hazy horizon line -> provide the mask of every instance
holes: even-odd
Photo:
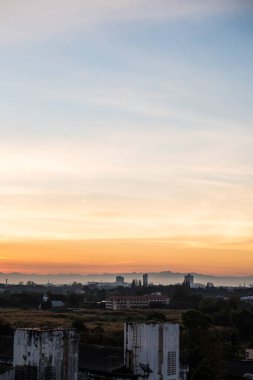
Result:
[[[232,277],[237,278],[242,278],[253,277],[253,273],[251,274],[226,274],[204,273],[188,271],[182,272],[176,272],[168,270],[161,271],[151,271],[153,272],[146,271],[142,271],[120,272],[107,272],[81,273],[75,272],[69,273],[65,272],[53,273],[49,273],[27,272],[0,272],[0,275],[14,275],[33,276],[31,275],[40,276],[98,276],[121,275],[130,275],[135,274],[140,275],[146,273],[155,275],[160,274],[168,273],[174,275],[181,275],[190,274],[198,276],[214,277],[221,278],[228,278]]]

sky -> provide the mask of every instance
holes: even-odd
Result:
[[[190,271],[217,274],[251,274],[253,265],[253,90],[253,4],[250,0],[62,0],[0,0],[0,267],[2,272],[15,271],[29,273],[89,273],[163,270]]]

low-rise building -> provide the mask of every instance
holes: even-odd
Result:
[[[154,294],[155,295],[137,296],[113,296],[109,297],[106,301],[106,309],[115,310],[121,310],[135,308],[146,308],[151,306],[152,305],[156,306],[154,305],[162,304],[168,306],[170,301],[170,299],[166,296]]]
[[[56,309],[63,308],[65,307],[65,303],[63,301],[59,300],[53,300],[51,301],[52,309]]]
[[[245,297],[241,297],[240,300],[243,302],[253,305],[253,296],[243,296]]]

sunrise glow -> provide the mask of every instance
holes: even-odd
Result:
[[[108,1],[46,1],[40,3],[27,1],[0,2],[1,97],[0,110],[0,272],[48,273],[91,273],[168,270],[217,274],[249,274],[253,265],[253,171],[252,91],[253,57],[252,43],[253,31],[253,8],[250,1],[183,1],[168,0]]]

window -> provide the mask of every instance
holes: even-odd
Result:
[[[171,375],[176,375],[177,368],[176,367],[176,351],[171,351],[169,352],[168,353],[168,375],[173,376]]]
[[[43,380],[56,380],[56,371],[55,367],[45,367],[44,370],[43,376]]]

